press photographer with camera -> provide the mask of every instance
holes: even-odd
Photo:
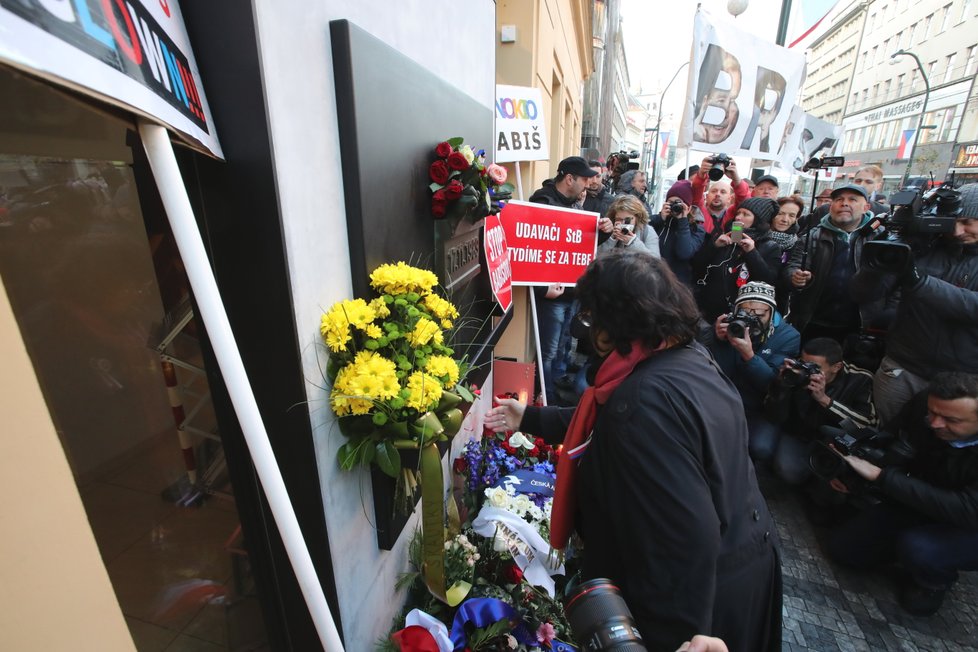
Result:
[[[770,284],[750,281],[741,288],[732,312],[718,317],[715,322],[713,337],[708,346],[718,365],[734,384],[740,394],[750,430],[750,447],[753,459],[755,431],[769,430],[769,424],[764,423],[763,404],[765,397],[785,358],[798,355],[799,333],[784,321],[776,309],[775,290]]]
[[[672,185],[666,194],[666,200],[659,214],[652,216],[651,223],[659,234],[659,249],[661,256],[667,263],[679,280],[688,286],[693,286],[692,258],[702,245],[706,234],[702,227],[697,223],[692,213],[692,189],[689,181],[681,180]]]
[[[725,154],[721,153],[704,158],[700,165],[698,172],[691,177],[692,205],[699,207],[704,219],[704,229],[707,234],[713,234],[725,224],[733,221],[737,206],[743,201],[751,196],[751,190],[748,184],[740,177],[735,160]],[[709,191],[707,189],[709,179]]]
[[[905,464],[879,466],[853,455],[844,456],[845,462],[882,497],[882,501],[858,514],[831,534],[827,551],[836,561],[858,568],[868,568],[898,562],[907,574],[898,597],[902,608],[915,615],[929,615],[938,611],[961,570],[978,570],[978,375],[958,372],[937,373],[926,390],[911,400],[890,427],[913,452]]]
[[[867,210],[867,196],[863,186],[847,185],[832,190],[829,212],[820,222],[797,241],[782,272],[781,285],[794,289],[790,301],[789,321],[801,332],[803,341],[819,337],[829,337],[841,343],[852,333],[858,333],[865,322],[869,322],[873,317],[868,303],[855,300],[850,294],[850,284],[858,268],[864,245],[882,232],[871,224],[873,215]]]
[[[955,191],[946,187],[934,193],[920,209],[905,207],[907,213],[893,213],[903,223],[897,242],[882,242],[873,245],[881,254],[866,260],[852,280],[852,297],[864,302],[889,295],[899,289],[900,299],[886,338],[886,353],[875,376],[874,393],[878,411],[884,421],[893,418],[903,404],[939,371],[978,371],[978,184],[968,184]],[[949,231],[936,236],[919,232],[939,228],[942,217]]]
[[[612,225],[612,230],[609,238],[598,245],[597,252],[599,256],[612,250],[626,248],[637,251],[647,251],[656,257],[660,256],[659,237],[649,223],[649,218],[644,204],[632,195],[620,195],[614,199],[608,210],[608,219]]]
[[[862,427],[875,425],[877,420],[872,397],[872,374],[844,362],[841,344],[829,338],[817,338],[804,343],[799,360],[786,358],[765,400],[765,415],[770,428],[755,428],[753,452],[757,461],[770,462],[776,475],[789,485],[801,485],[811,477],[809,461],[813,448],[821,437],[819,429],[824,426],[837,426],[845,418]]]

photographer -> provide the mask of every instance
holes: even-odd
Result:
[[[692,197],[692,205],[699,207],[704,219],[704,228],[707,234],[712,234],[725,224],[733,221],[737,206],[751,195],[751,187],[740,177],[735,161],[724,154],[718,154],[703,159],[697,173],[691,177]],[[704,202],[704,193],[707,188],[707,178],[712,182],[706,195],[706,202]],[[729,178],[729,183],[723,181],[724,177]]]
[[[804,343],[799,361],[786,359],[765,401],[765,415],[772,426],[769,430],[755,433],[754,451],[760,459],[771,462],[775,473],[785,482],[792,485],[801,485],[810,477],[809,458],[822,426],[837,426],[845,418],[862,427],[876,425],[876,416],[872,398],[872,375],[866,371],[844,363],[841,344],[829,338],[817,338]]]
[[[784,321],[776,310],[775,291],[771,285],[751,281],[741,288],[732,314],[718,316],[714,325],[714,337],[708,347],[720,368],[734,384],[740,393],[749,427],[751,456],[754,457],[754,430],[769,429],[762,414],[763,401],[785,358],[797,355],[799,344],[799,336],[796,330]]]
[[[913,256],[902,269],[890,270],[862,266],[853,279],[852,296],[862,302],[888,295],[899,288],[901,298],[887,336],[886,353],[875,376],[874,393],[878,410],[883,421],[893,418],[902,405],[915,393],[923,389],[929,379],[941,371],[978,371],[978,183],[960,187],[960,213],[956,217],[954,231],[943,235],[915,261]]]
[[[656,257],[660,255],[658,235],[649,223],[648,215],[644,204],[632,195],[619,195],[611,204],[607,212],[608,217],[607,221],[612,227],[609,238],[597,246],[597,252],[599,256],[615,249],[627,248],[634,251],[647,251]]]
[[[674,183],[668,191],[666,200],[659,214],[651,217],[651,223],[659,235],[659,249],[661,256],[668,264],[679,280],[691,288],[693,283],[691,260],[702,245],[706,233],[695,220],[691,213],[692,199],[692,190],[690,182],[684,180]]]
[[[929,615],[938,611],[948,590],[956,580],[959,570],[978,570],[978,375],[952,372],[936,374],[927,389],[906,405],[894,425],[902,426],[901,438],[916,452],[905,465],[880,467],[852,455],[844,457],[849,466],[883,497],[883,501],[858,514],[832,534],[828,547],[829,554],[839,562],[859,568],[898,562],[909,575],[898,596],[904,609],[915,615]]]

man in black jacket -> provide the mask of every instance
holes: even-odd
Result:
[[[771,433],[773,441],[764,444],[764,448],[773,451],[773,467],[776,474],[788,484],[801,485],[811,476],[809,461],[813,448],[820,437],[819,429],[823,426],[837,427],[845,418],[860,427],[875,426],[876,414],[872,399],[872,376],[869,372],[844,362],[841,344],[829,338],[817,338],[804,343],[800,358],[801,363],[815,364],[820,371],[810,374],[794,361],[786,360],[765,401],[765,417],[774,426]]]
[[[887,274],[864,266],[854,277],[851,288],[853,298],[864,302],[888,295],[899,286],[901,298],[887,336],[886,354],[875,376],[874,391],[877,408],[884,423],[893,418],[910,397],[923,389],[934,374],[941,371],[978,371],[978,183],[961,187],[961,212],[957,217],[954,232],[944,236],[902,274]]]
[[[948,590],[956,580],[960,570],[978,570],[978,375],[950,372],[936,375],[925,392],[915,397],[904,409],[895,425],[901,426],[900,437],[914,448],[914,456],[905,465],[879,467],[861,458],[850,456],[844,458],[851,468],[884,497],[882,502],[860,513],[832,534],[828,551],[837,561],[860,568],[898,561],[910,576],[899,596],[900,603],[908,612],[918,615],[931,615],[939,609]]]

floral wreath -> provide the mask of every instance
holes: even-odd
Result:
[[[431,213],[435,219],[460,218],[470,213],[476,220],[500,211],[503,202],[512,197],[513,186],[506,183],[507,173],[505,168],[494,163],[485,164],[485,149],[475,151],[468,145],[463,145],[463,137],[454,137],[440,143],[434,149],[437,159],[429,166],[430,188],[432,194]]]

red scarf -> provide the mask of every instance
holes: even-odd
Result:
[[[576,509],[576,485],[575,478],[580,458],[586,451],[598,412],[598,407],[607,403],[614,391],[631,373],[638,364],[667,346],[665,341],[653,350],[638,341],[633,341],[630,354],[622,356],[616,349],[603,362],[597,372],[593,388],[589,386],[582,396],[573,416],[563,443],[563,450],[558,460],[556,474],[556,485],[551,517],[550,544],[556,550],[564,550],[574,527],[574,517]]]

